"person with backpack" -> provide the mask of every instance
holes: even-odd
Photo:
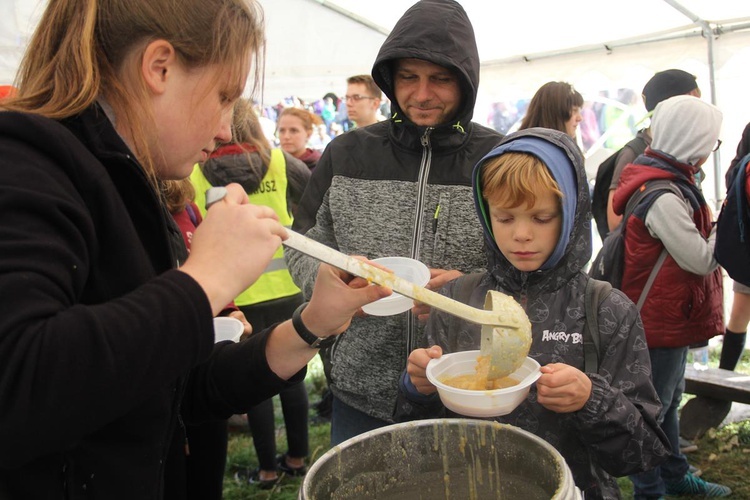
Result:
[[[660,404],[649,377],[650,367],[642,328],[635,306],[623,293],[608,286],[592,308],[587,302],[587,287],[603,283],[592,280],[582,270],[591,255],[590,201],[582,154],[571,138],[562,132],[532,127],[509,136],[477,164],[472,175],[474,200],[485,237],[488,260],[485,273],[465,275],[443,286],[442,294],[481,309],[488,291],[493,289],[513,297],[525,308],[532,326],[532,341],[529,356],[542,364],[542,374],[524,402],[511,413],[496,419],[534,433],[558,449],[571,469],[576,484],[588,499],[621,497],[615,477],[649,469],[664,460],[669,452],[668,440],[657,424]],[[436,417],[450,414],[441,403],[433,385],[425,377],[427,362],[445,353],[479,349],[480,326],[434,309],[427,323],[423,347],[411,352],[407,369],[401,379],[398,413],[401,420]],[[586,351],[597,339],[596,366],[587,366]],[[593,316],[598,321],[590,343],[585,333]]]
[[[750,147],[750,123],[745,128],[735,156],[726,174],[727,194],[716,224],[716,243],[714,249],[715,258],[733,281],[733,296],[731,310],[724,333],[719,364],[718,368],[733,371],[743,354],[747,337],[747,327],[750,320],[750,245],[746,236],[750,228],[750,212],[748,198],[750,194],[750,186],[747,182]],[[681,422],[680,431],[683,436],[700,437],[709,429],[721,425],[733,406],[731,401],[699,395],[689,400],[681,410]]]
[[[622,221],[622,215],[615,213],[612,209],[612,199],[623,169],[642,153],[651,143],[651,133],[649,127],[639,130],[635,137],[624,146],[601,163],[598,167],[592,200],[592,212],[602,241]],[[701,98],[701,93],[694,75],[678,69],[669,69],[656,73],[645,85],[642,92],[642,98],[647,111],[650,115],[661,101],[677,95],[690,95]]]
[[[733,298],[729,321],[727,323],[722,348],[719,368],[730,370],[734,370],[743,353],[747,337],[747,327],[750,322],[750,283],[746,284],[733,280]],[[732,161],[726,175],[726,184],[728,191],[741,166],[742,159],[750,153],[750,123],[748,123],[743,131],[741,139],[737,147],[736,156]],[[750,198],[750,192],[746,183],[745,190],[745,196]]]
[[[725,486],[707,482],[689,472],[689,464],[679,448],[679,431],[678,410],[684,388],[684,374],[689,346],[723,333],[723,293],[721,272],[713,255],[715,235],[711,211],[695,179],[717,143],[723,115],[718,108],[692,96],[687,95],[668,98],[656,106],[651,125],[653,139],[650,147],[624,170],[613,199],[615,213],[621,214],[631,197],[657,180],[668,180],[681,191],[682,197],[665,188],[652,193],[641,201],[624,223],[625,251],[621,290],[632,300],[638,300],[663,249],[667,250],[661,269],[652,278],[651,289],[640,310],[652,368],[651,375],[663,407],[659,420],[671,443],[672,453],[664,464],[652,470],[631,476],[636,499],[658,498],[664,495],[700,494],[709,497],[727,496],[732,491]]]

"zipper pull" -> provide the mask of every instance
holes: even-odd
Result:
[[[186,425],[185,425],[181,415],[178,407],[178,412],[177,416],[179,425],[182,430],[184,437],[184,450],[185,456],[190,456],[189,440],[188,438]]]
[[[521,289],[519,295],[519,303],[525,312],[527,310],[527,306],[528,298],[527,294],[528,288],[527,284],[528,278],[528,273],[524,273],[522,277],[522,282]]]
[[[426,148],[427,147],[429,147],[429,136],[431,132],[433,129],[433,127],[428,127],[425,131],[425,133],[421,136],[420,141],[422,146]]]

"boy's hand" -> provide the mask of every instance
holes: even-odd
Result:
[[[428,395],[435,393],[437,389],[426,377],[426,369],[427,365],[431,359],[442,357],[442,350],[440,346],[433,346],[428,349],[415,349],[408,357],[407,371],[412,383],[421,394]]]
[[[430,279],[425,287],[427,289],[438,292],[446,283],[463,275],[460,271],[430,268]],[[415,301],[415,304],[411,311],[414,315],[416,315],[420,323],[425,324],[428,318],[431,308],[429,306]]]
[[[537,400],[541,405],[550,410],[559,413],[568,413],[580,410],[590,398],[592,385],[591,381],[585,373],[569,365],[560,363],[552,363],[541,368],[542,375],[537,382]]]

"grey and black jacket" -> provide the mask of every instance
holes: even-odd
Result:
[[[651,366],[642,324],[635,305],[620,291],[615,289],[601,302],[598,312],[600,347],[598,373],[586,373],[592,382],[592,393],[583,408],[573,413],[555,413],[536,403],[536,386],[532,388],[526,400],[513,412],[496,420],[522,428],[543,438],[561,452],[586,498],[619,498],[619,488],[614,478],[649,469],[666,459],[670,448],[666,437],[656,423],[661,406],[650,379]],[[529,355],[541,364],[564,363],[584,371],[584,358],[582,334],[586,319],[584,299],[588,277],[582,270],[591,256],[591,229],[590,199],[581,152],[565,133],[536,128],[509,135],[487,158],[501,154],[502,148],[522,137],[538,137],[562,149],[577,173],[572,194],[578,193],[575,208],[563,203],[563,217],[568,218],[571,229],[566,243],[561,234],[565,252],[550,266],[545,263],[539,271],[520,272],[505,258],[494,242],[490,221],[480,215],[487,243],[487,271],[469,300],[469,304],[482,309],[487,290],[496,290],[514,297],[526,310],[532,325],[532,343]],[[432,311],[426,328],[424,346],[440,345],[445,353],[479,349],[480,327],[439,311]],[[422,396],[404,379],[401,385],[398,420],[405,420],[456,415],[443,407],[437,395]],[[460,278],[444,286],[440,292],[453,298],[465,278]],[[481,186],[478,181],[474,196],[479,208],[483,203]]]
[[[500,141],[501,136],[493,130],[471,122],[478,87],[479,62],[473,30],[465,11],[453,0],[418,2],[401,18],[382,47],[373,67],[372,76],[392,102],[392,116],[389,120],[351,131],[333,140],[325,150],[314,172],[296,215],[294,227],[314,239],[348,254],[377,258],[387,256],[408,256],[422,261],[430,268],[455,269],[466,272],[483,268],[484,258],[482,231],[475,215],[471,193],[471,170],[474,164]],[[328,353],[323,353],[331,362],[331,390],[346,404],[379,419],[391,421],[400,377],[417,330],[410,312],[395,316],[355,318],[347,332],[339,337]],[[462,102],[457,115],[451,122],[434,127],[417,126],[401,113],[394,93],[392,71],[394,59],[419,58],[450,68],[459,76],[462,92]],[[307,297],[311,294],[318,266],[317,262],[290,249],[286,254],[292,277]]]

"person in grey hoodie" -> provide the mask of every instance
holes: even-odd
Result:
[[[393,103],[390,119],[339,136],[330,143],[321,157],[300,203],[293,227],[311,238],[349,254],[377,258],[387,256],[407,256],[424,262],[432,270],[428,288],[438,289],[448,281],[483,266],[483,242],[481,228],[473,214],[470,168],[500,141],[501,134],[471,121],[479,83],[479,59],[472,25],[461,5],[452,0],[421,0],[406,11],[380,49],[372,70],[373,79]],[[392,423],[400,374],[405,367],[408,354],[417,344],[418,317],[428,314],[423,307],[393,317],[356,317],[345,335],[321,355],[330,372],[329,385],[333,395],[331,440],[334,445],[356,435]],[[305,295],[311,294],[318,262],[290,249],[286,253],[291,274]]]
[[[486,269],[470,293],[469,305],[482,308],[488,290],[500,291],[518,301],[527,313],[533,329],[529,356],[541,364],[542,375],[516,410],[496,420],[530,431],[552,444],[562,454],[586,499],[621,497],[615,477],[651,468],[664,460],[669,452],[668,440],[656,422],[661,406],[649,376],[651,369],[643,331],[636,306],[618,289],[604,294],[597,311],[600,344],[597,369],[585,364],[583,329],[587,323],[585,299],[588,275],[582,270],[590,258],[592,245],[590,201],[582,155],[573,140],[561,131],[533,127],[510,135],[477,164],[474,173],[476,207],[487,243]],[[401,381],[399,420],[439,417],[448,413],[425,374],[427,362],[446,353],[479,349],[480,326],[435,310],[428,320],[424,347],[411,353],[407,370]],[[440,293],[456,299],[469,277],[463,277],[445,286]]]
[[[640,310],[653,369],[652,380],[664,407],[660,416],[660,424],[672,444],[672,454],[661,467],[631,477],[636,500],[658,498],[663,495],[702,495],[706,497],[723,497],[732,493],[729,487],[705,481],[690,472],[687,459],[679,450],[679,409],[684,389],[684,377],[688,347],[724,333],[722,275],[714,256],[715,232],[712,213],[696,180],[703,165],[717,145],[723,116],[716,106],[688,94],[665,99],[656,106],[651,125],[653,140],[645,152],[625,167],[613,199],[614,213],[622,213],[631,195],[652,180],[666,179],[679,189],[682,197],[668,190],[656,191],[642,200],[625,223],[626,230],[624,264],[621,290],[632,299],[640,296],[652,268],[664,249],[667,255]]]

